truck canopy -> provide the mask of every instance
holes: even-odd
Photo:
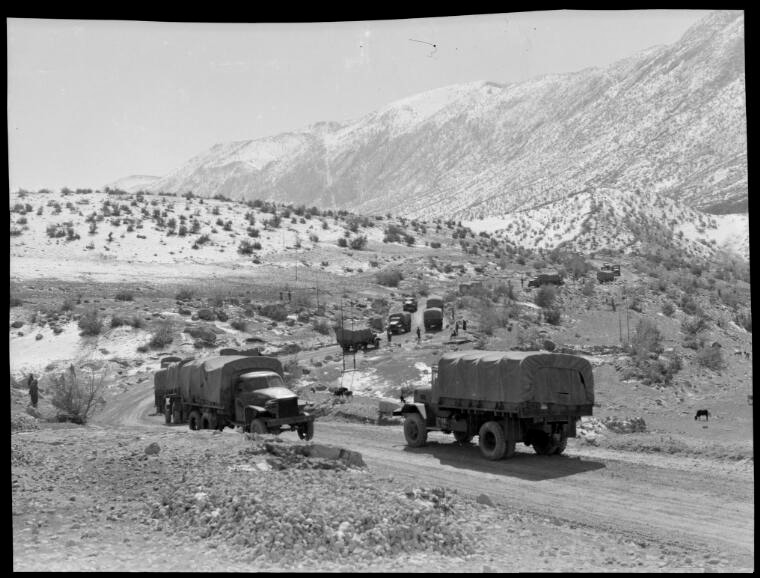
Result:
[[[428,308],[423,311],[423,320],[437,320],[443,318],[443,313],[440,308],[434,307],[436,308]]]
[[[223,406],[231,411],[234,400],[234,385],[240,375],[256,370],[270,370],[282,376],[283,372],[280,360],[272,357],[258,356],[219,356],[200,360],[195,360],[179,367],[179,376],[180,390],[183,400],[195,403]]]
[[[368,343],[372,342],[375,334],[373,330],[369,328],[357,329],[353,330],[335,326],[334,329],[337,342],[342,345],[354,345]]]
[[[444,305],[443,300],[440,296],[430,295],[426,302],[426,308],[438,308],[443,309]]]
[[[432,390],[432,403],[440,403],[440,398],[451,398],[512,403],[534,402],[570,405],[586,405],[594,403],[594,387],[592,367],[589,361],[581,357],[567,354],[506,351],[467,351],[446,353],[439,360],[437,378]]]

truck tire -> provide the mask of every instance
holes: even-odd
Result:
[[[424,421],[421,415],[417,413],[410,413],[405,415],[404,428],[404,433],[407,443],[411,447],[420,447],[426,444],[427,438],[427,432]]]
[[[188,417],[188,421],[189,429],[195,431],[199,430],[201,426],[201,416],[199,410],[192,410]]]
[[[567,442],[568,440],[567,436],[563,434],[561,439],[560,441],[556,446],[556,448],[554,452],[555,455],[561,455],[565,450],[567,446]]]
[[[265,423],[262,419],[256,418],[258,419],[253,419],[250,423],[249,429],[250,433],[263,434],[269,433]]]
[[[201,429],[210,429],[212,430],[217,429],[217,419],[215,413],[209,412],[204,412],[201,417]]]
[[[482,425],[479,431],[479,445],[481,452],[486,459],[493,460],[499,460],[503,458],[507,450],[507,441],[502,427],[496,421],[488,421]]]
[[[555,453],[558,447],[552,439],[551,435],[544,432],[534,432],[532,439],[532,444],[535,452],[539,455],[551,455]]]
[[[297,432],[300,439],[308,441],[312,439],[314,434],[314,423],[315,422],[311,421],[304,424],[302,424],[297,428]]]
[[[472,436],[469,432],[455,431],[454,430],[453,434],[456,441],[460,443],[469,443],[473,438],[473,434]]]

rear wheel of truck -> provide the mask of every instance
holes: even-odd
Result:
[[[408,445],[412,447],[419,447],[425,445],[427,438],[427,432],[424,421],[421,415],[417,413],[409,413],[411,414],[406,414],[404,424],[404,434]]]
[[[310,421],[305,423],[298,426],[297,431],[299,439],[308,441],[312,439],[314,434],[314,422]]]
[[[503,458],[507,450],[507,442],[502,427],[496,422],[492,421],[488,421],[481,426],[479,433],[479,447],[484,457],[490,460],[498,460]]]
[[[189,413],[188,420],[189,429],[195,431],[199,430],[201,425],[201,416],[199,411],[194,410]]]
[[[551,435],[544,432],[535,432],[532,437],[532,444],[535,452],[540,455],[551,455],[555,453],[558,447],[556,443],[552,439]]]
[[[473,439],[473,435],[472,435],[467,432],[458,431],[454,431],[453,434],[456,441],[460,443],[469,443]]]
[[[567,442],[568,440],[567,436],[563,434],[561,439],[558,444],[557,442],[556,448],[554,452],[555,455],[559,455],[563,453],[565,450],[567,446]]]
[[[263,434],[269,433],[265,423],[262,419],[252,419],[249,428],[250,433]]]
[[[217,419],[215,414],[210,412],[203,412],[201,419],[201,425],[202,429],[217,429]]]

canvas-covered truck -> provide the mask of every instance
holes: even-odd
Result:
[[[443,311],[439,308],[435,307],[433,308],[428,308],[423,311],[423,322],[426,332],[427,330],[436,329],[441,330],[443,327]]]
[[[614,281],[615,277],[614,273],[611,271],[605,271],[599,270],[601,271],[597,271],[597,281],[600,283],[605,283]]]
[[[564,283],[561,276],[557,273],[547,273],[543,274],[539,274],[528,282],[528,287],[538,287],[549,284],[556,285],[563,285]]]
[[[388,329],[393,333],[406,333],[411,331],[411,313],[404,311],[406,312],[399,312],[390,314],[388,320]]]
[[[426,301],[426,308],[438,308],[443,310],[444,306],[444,302],[442,298],[438,296],[430,295]]]
[[[349,329],[339,326],[335,326],[334,329],[336,336],[337,343],[341,346],[344,352],[363,350],[366,351],[369,346],[376,348],[380,346],[381,340],[379,334],[370,328],[354,329]]]
[[[542,455],[560,454],[564,451],[568,438],[576,436],[576,422],[582,416],[591,416],[594,400],[594,383],[591,363],[584,358],[575,355],[543,352],[495,351],[470,351],[445,353],[433,368],[431,387],[416,389],[412,400],[392,413],[404,417],[404,433],[408,446],[419,447],[425,445],[429,431],[452,433],[458,442],[469,442],[477,434],[480,451],[486,459],[495,460],[514,456],[517,441],[533,447],[535,452]]]
[[[303,410],[306,403],[300,401],[295,393],[285,387],[282,363],[277,358],[265,356],[227,355],[198,359],[191,359],[171,364],[156,373],[156,384],[162,383],[165,392],[172,392],[166,401],[165,410],[175,423],[188,423],[190,430],[209,429],[222,430],[226,427],[241,427],[243,431],[257,433],[281,433],[285,429],[297,431],[301,439],[312,439],[314,431],[314,417]]]

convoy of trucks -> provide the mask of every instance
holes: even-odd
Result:
[[[278,358],[256,355],[221,355],[202,359],[189,358],[171,362],[155,373],[154,386],[157,413],[164,413],[166,423],[187,423],[191,430],[208,429],[222,430],[226,427],[240,427],[246,432],[280,434],[284,428],[297,431],[301,439],[312,439],[314,431],[314,417],[304,410],[305,403],[300,401],[297,395],[285,386],[282,364]]]
[[[535,452],[542,455],[560,454],[564,451],[568,438],[576,436],[576,422],[582,416],[591,416],[594,400],[594,383],[591,363],[584,358],[575,355],[541,352],[497,351],[472,351],[445,353],[433,369],[431,386],[415,390],[412,402],[405,403],[392,414],[404,417],[404,433],[408,446],[419,447],[426,443],[428,432],[436,430],[452,434],[458,442],[467,442],[477,435],[481,454],[490,461],[513,456],[517,441],[533,447]]]
[[[431,330],[441,330],[443,327],[443,313],[444,303],[442,298],[437,296],[431,295],[426,302],[426,307],[423,313],[423,323],[426,331]]]

